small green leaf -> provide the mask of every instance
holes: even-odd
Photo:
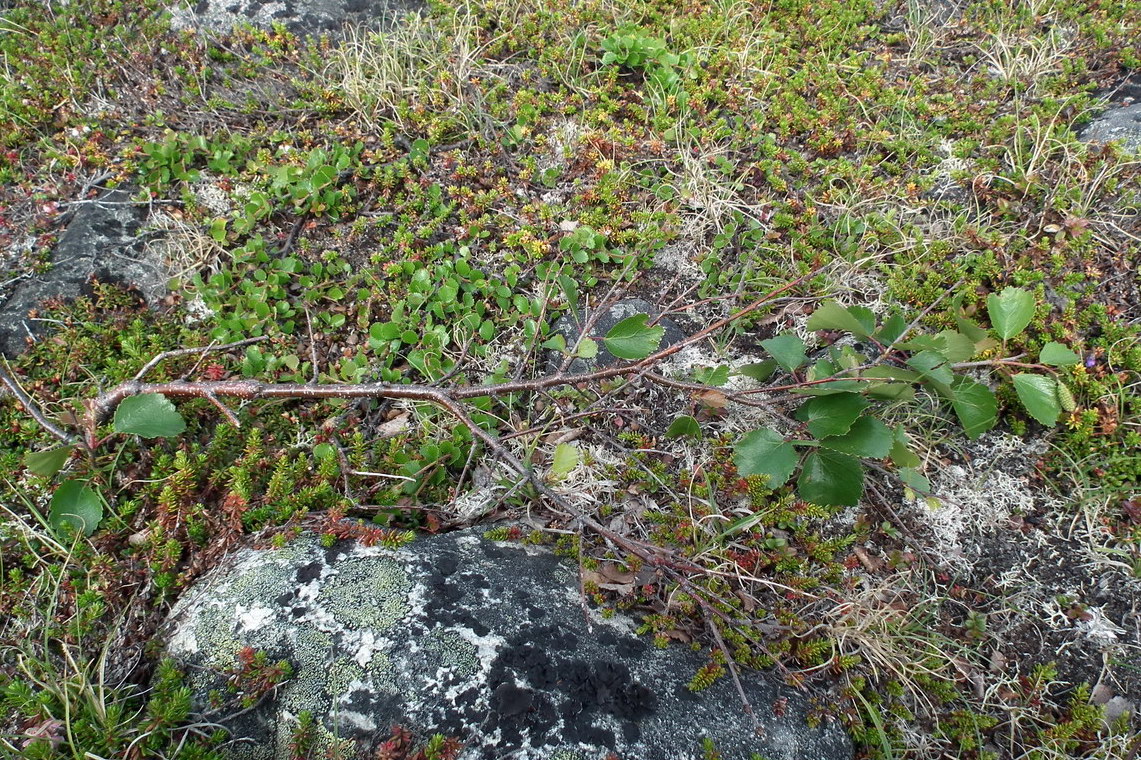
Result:
[[[842,330],[863,338],[870,337],[875,327],[874,313],[864,307],[854,307],[846,308],[834,301],[828,301],[821,305],[810,317],[807,323],[807,329],[814,331],[821,330]]]
[[[336,457],[336,449],[331,443],[321,443],[313,446],[313,456],[320,460],[330,460]]]
[[[951,387],[950,402],[968,438],[975,439],[995,425],[997,421],[997,401],[992,391],[984,385],[964,377],[956,377]]]
[[[561,333],[555,333],[552,337],[542,343],[541,347],[548,350],[556,351],[562,353],[566,351],[566,341],[565,336]]]
[[[861,373],[862,377],[889,379],[908,383],[920,381],[921,377],[919,372],[898,367],[883,365],[868,368]]]
[[[957,313],[956,309],[955,317],[956,325],[961,333],[967,336],[976,345],[989,338],[988,332],[976,323]]]
[[[598,352],[598,346],[597,342],[589,338],[583,338],[578,345],[576,352],[576,357],[584,359],[590,359],[596,357]]]
[[[741,476],[756,475],[766,475],[769,479],[767,483],[769,488],[775,489],[787,482],[796,466],[798,458],[794,447],[775,431],[768,428],[760,428],[744,436],[737,444],[734,451],[734,461]]]
[[[1049,366],[1062,367],[1075,365],[1081,363],[1081,357],[1070,349],[1060,343],[1054,342],[1048,342],[1042,347],[1039,358],[1039,362]]]
[[[889,455],[892,461],[897,467],[906,468],[916,468],[920,466],[923,461],[908,446],[908,439],[903,425],[898,425],[894,431],[892,448]]]
[[[686,437],[701,438],[702,434],[700,426],[696,419],[689,415],[681,415],[673,420],[666,432],[666,437],[671,438]]]
[[[996,334],[1004,340],[1014,337],[1023,331],[1032,319],[1035,311],[1034,297],[1031,293],[1021,288],[1007,287],[999,294],[991,294],[987,299],[987,310]]]
[[[657,349],[664,335],[664,328],[660,326],[646,326],[648,318],[647,314],[636,314],[617,323],[609,331],[604,339],[605,347],[616,357],[628,360],[640,360],[645,358]]]
[[[102,501],[97,493],[84,482],[77,480],[69,480],[59,485],[52,497],[50,505],[49,522],[55,530],[62,533],[70,529],[89,537],[96,529],[103,516]]]
[[[909,467],[905,467],[900,469],[898,473],[901,480],[904,484],[915,491],[925,494],[929,494],[931,489],[929,480],[917,470]]]
[[[113,423],[115,430],[120,433],[135,434],[145,438],[172,437],[182,433],[186,426],[182,417],[171,402],[164,395],[151,393],[128,397],[121,402],[115,413]]]
[[[737,375],[748,377],[759,382],[764,382],[770,378],[778,366],[775,360],[771,359],[767,359],[761,362],[748,364],[737,368],[733,373]]]
[[[847,433],[868,403],[865,399],[856,393],[846,392],[812,398],[798,409],[795,416],[799,420],[807,423],[808,431],[817,438],[842,435]]]
[[[1050,426],[1055,425],[1062,410],[1062,405],[1058,390],[1058,382],[1051,377],[1026,373],[1018,373],[1012,378],[1018,398],[1031,416],[1043,425]]]
[[[842,435],[826,437],[819,441],[821,447],[861,457],[880,459],[888,456],[894,440],[892,430],[877,419],[867,416],[861,416],[852,425],[848,432]]]
[[[843,453],[822,449],[810,453],[806,458],[797,485],[798,495],[807,502],[823,506],[853,506],[858,502],[863,492],[863,469],[858,459]]]
[[[37,475],[48,478],[52,477],[66,464],[73,450],[72,446],[66,445],[39,452],[28,452],[23,459],[28,470]]]
[[[762,341],[761,344],[783,370],[789,373],[793,372],[806,361],[806,347],[804,341],[794,333],[783,333],[772,338]]]
[[[564,477],[577,467],[580,461],[581,453],[578,447],[565,443],[560,443],[556,447],[550,471],[552,476],[560,479]]]
[[[698,382],[705,385],[717,387],[724,385],[729,380],[729,367],[724,364],[714,368],[699,368],[695,371],[695,375]]]

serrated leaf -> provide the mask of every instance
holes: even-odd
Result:
[[[799,420],[805,422],[810,433],[817,438],[841,435],[847,433],[868,403],[865,399],[855,393],[846,392],[812,398],[798,409],[795,416]]]
[[[904,383],[871,383],[866,385],[864,392],[868,397],[883,400],[912,400],[915,396],[915,392],[912,385]]]
[[[908,326],[907,322],[898,314],[893,314],[889,319],[885,321],[878,331],[874,334],[873,338],[881,344],[888,346],[892,345],[902,337]]]
[[[921,458],[913,452],[908,446],[908,440],[906,432],[902,425],[898,425],[894,430],[893,443],[889,455],[893,463],[898,467],[917,468],[922,462]]]
[[[88,536],[94,533],[103,516],[102,499],[84,481],[70,480],[61,483],[52,496],[48,521],[54,530],[62,533],[70,529]]]
[[[858,503],[863,491],[863,469],[858,459],[843,453],[821,449],[811,453],[807,456],[797,483],[797,493],[804,501],[823,506],[852,506]]]
[[[951,387],[950,402],[968,438],[975,439],[995,425],[997,421],[997,401],[992,391],[984,385],[964,377],[957,377]]]
[[[942,348],[939,352],[951,363],[968,361],[976,354],[975,342],[961,332],[947,330],[939,333],[936,338]]]
[[[931,489],[929,480],[917,470],[909,467],[906,467],[899,470],[898,474],[902,482],[907,486],[918,492],[925,494],[929,494]]]
[[[786,372],[792,373],[806,361],[806,347],[804,341],[798,336],[792,333],[784,333],[763,341],[761,345]]]
[[[70,457],[73,450],[72,446],[66,445],[39,452],[28,452],[23,459],[28,470],[37,475],[48,478],[52,477],[61,470]]]
[[[637,314],[620,321],[611,328],[603,340],[607,349],[616,357],[628,360],[640,360],[645,358],[657,349],[664,335],[664,328],[660,326],[647,326],[648,315],[644,314]]]
[[[702,434],[700,426],[696,419],[689,415],[683,415],[674,419],[666,431],[666,437],[671,438],[688,437],[701,438]]]
[[[924,378],[947,386],[952,382],[954,375],[946,357],[934,351],[922,351],[908,359],[906,363],[920,373]]]
[[[561,443],[556,446],[550,470],[551,475],[557,478],[563,478],[578,466],[581,457],[581,453],[577,446],[565,443]]]
[[[775,431],[768,428],[760,428],[744,436],[734,448],[734,462],[741,476],[756,475],[768,476],[767,487],[775,489],[787,482],[797,464],[798,457],[794,447]]]
[[[852,425],[846,434],[819,439],[819,443],[821,447],[861,457],[880,459],[888,456],[894,440],[892,430],[877,419],[867,416],[861,416]]]
[[[968,337],[975,344],[990,338],[986,330],[973,321],[957,313],[957,308],[954,318],[959,331]]]
[[[763,382],[769,379],[778,367],[776,361],[772,359],[767,359],[761,362],[748,364],[737,368],[733,374],[748,377],[759,382]]]
[[[866,369],[861,373],[861,377],[890,379],[909,383],[921,380],[921,375],[917,371],[891,366],[881,365]]]
[[[542,348],[555,351],[562,353],[566,351],[566,337],[561,333],[555,333],[552,337],[548,339],[541,344]]]
[[[698,368],[695,372],[696,379],[700,383],[711,386],[722,386],[729,380],[729,366],[723,365],[714,368]]]
[[[172,403],[164,395],[151,393],[129,397],[123,400],[116,410],[113,422],[114,428],[118,433],[135,434],[145,438],[170,437],[180,434],[185,430],[185,422]]]
[[[874,313],[863,307],[852,307],[846,308],[834,301],[828,301],[821,305],[810,317],[807,323],[807,329],[814,331],[821,330],[842,330],[863,338],[870,337],[875,327]]]
[[[1039,363],[1050,366],[1061,367],[1077,365],[1081,362],[1081,357],[1070,349],[1060,343],[1054,342],[1048,342],[1042,347],[1039,357]]]
[[[1013,376],[1012,380],[1019,399],[1030,415],[1039,422],[1049,427],[1055,425],[1062,410],[1061,401],[1059,397],[1057,380],[1048,376],[1025,373],[1020,373]]]
[[[987,299],[987,308],[995,333],[1004,340],[1014,337],[1023,331],[1032,319],[1035,311],[1034,296],[1023,288],[1007,287],[999,294],[991,294]]]

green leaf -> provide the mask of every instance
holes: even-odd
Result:
[[[1039,362],[1049,366],[1062,367],[1075,365],[1081,363],[1081,357],[1070,349],[1060,343],[1054,342],[1048,342],[1042,347],[1039,357]]]
[[[335,447],[329,443],[319,443],[313,447],[313,453],[314,457],[320,460],[331,460],[335,458],[337,454]]]
[[[648,318],[647,314],[636,314],[619,322],[611,328],[603,340],[606,347],[615,357],[630,360],[644,359],[657,349],[664,335],[664,328],[660,326],[650,327],[646,325]]]
[[[915,392],[912,385],[904,383],[871,383],[866,385],[864,392],[868,397],[884,400],[912,400],[915,396]]]
[[[889,379],[908,383],[920,381],[921,376],[919,373],[915,371],[897,367],[884,365],[869,367],[861,373],[861,377]]]
[[[924,494],[929,494],[931,489],[929,480],[917,470],[909,467],[906,467],[899,470],[898,474],[902,482],[907,486],[914,490]]]
[[[789,373],[793,372],[806,361],[806,347],[804,341],[794,333],[784,333],[763,341],[760,343],[782,369]]]
[[[775,431],[768,428],[760,428],[744,436],[737,444],[734,451],[734,462],[741,476],[756,475],[768,475],[767,487],[774,489],[786,483],[796,466],[798,458],[794,447]]]
[[[795,416],[799,420],[807,423],[808,431],[817,438],[846,434],[869,402],[856,393],[845,392],[812,398],[798,409]]]
[[[892,430],[877,419],[867,416],[861,416],[852,425],[848,432],[842,435],[823,438],[819,441],[821,447],[857,456],[880,459],[888,456],[894,440]]]
[[[557,444],[550,471],[552,476],[560,479],[564,477],[577,467],[581,458],[581,453],[578,447],[565,443]]]
[[[811,315],[807,323],[807,329],[814,331],[821,330],[842,330],[863,338],[870,337],[875,327],[874,313],[863,307],[854,307],[846,308],[834,301],[827,301]]]
[[[903,337],[908,325],[906,321],[899,314],[895,314],[885,321],[881,327],[873,336],[876,341],[886,346],[890,346]]]
[[[552,337],[542,343],[541,347],[545,349],[556,351],[562,353],[566,351],[566,341],[565,336],[561,333],[555,333]]]
[[[50,503],[49,522],[55,530],[62,533],[69,529],[90,536],[96,529],[103,516],[102,501],[97,493],[84,482],[77,480],[69,480],[60,484],[53,495]]]
[[[908,440],[906,432],[902,425],[898,425],[894,431],[892,448],[889,455],[892,461],[897,467],[906,468],[916,468],[920,466],[923,461],[908,446]]]
[[[987,339],[989,336],[986,330],[973,321],[957,313],[956,309],[955,318],[956,325],[961,333],[967,336],[970,340],[976,344]]]
[[[938,353],[942,354],[951,363],[967,361],[976,354],[975,343],[968,336],[956,331],[947,330],[939,333],[936,338],[941,348]]]
[[[1025,373],[1018,373],[1012,378],[1018,398],[1031,416],[1043,425],[1050,426],[1055,425],[1062,411],[1062,405],[1058,390],[1058,382],[1053,378],[1048,376]]]
[[[761,362],[748,364],[737,368],[733,373],[737,375],[748,377],[759,382],[764,382],[770,378],[778,366],[775,360],[771,359],[767,359]]]
[[[922,351],[907,360],[907,364],[915,369],[926,379],[945,385],[950,385],[954,377],[952,370],[946,357],[934,351]]]
[[[951,387],[950,402],[968,438],[975,439],[995,425],[997,421],[997,401],[993,393],[987,386],[964,377],[956,377]]]
[[[724,385],[729,380],[729,367],[725,365],[721,365],[713,368],[700,367],[695,370],[695,375],[697,382],[705,385],[717,387]]]
[[[164,395],[151,393],[128,397],[121,402],[115,413],[113,423],[114,428],[118,433],[135,434],[145,438],[172,437],[182,433],[186,426],[182,417],[171,402]]]
[[[987,299],[987,310],[996,334],[1004,340],[1014,337],[1023,331],[1032,319],[1035,311],[1034,297],[1031,293],[1021,288],[1007,287],[999,294],[991,294]]]
[[[578,345],[575,356],[584,359],[590,359],[596,357],[598,352],[598,345],[595,340],[588,338],[583,338]]]
[[[797,490],[799,496],[810,503],[825,506],[854,506],[859,500],[863,491],[863,469],[858,459],[843,453],[822,449],[812,452],[807,456],[798,481]]]
[[[23,459],[28,470],[37,475],[48,478],[52,477],[66,464],[73,450],[72,446],[66,445],[39,452],[28,452]]]
[[[696,438],[701,438],[702,434],[700,426],[696,419],[689,415],[681,415],[673,420],[666,432],[666,438],[676,438],[686,436]]]

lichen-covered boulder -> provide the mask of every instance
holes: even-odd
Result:
[[[177,30],[193,29],[225,34],[241,24],[248,24],[267,29],[276,24],[283,24],[289,31],[300,35],[339,31],[345,26],[384,26],[395,22],[408,13],[422,9],[425,4],[422,0],[196,0],[190,4],[178,3],[170,8],[172,27]]]
[[[128,192],[117,189],[104,193],[100,198],[73,202],[76,212],[52,251],[49,271],[23,279],[6,300],[0,300],[0,354],[11,357],[21,353],[29,340],[37,338],[47,331],[47,322],[27,318],[30,313],[48,299],[73,299],[89,291],[92,279],[115,283],[136,289],[148,303],[155,303],[165,295],[169,275],[164,262],[149,249],[142,228],[147,216],[147,205],[132,202]]]
[[[399,725],[422,736],[438,732],[463,741],[462,760],[493,758],[669,760],[706,757],[702,747],[714,746],[724,759],[850,758],[852,751],[845,733],[803,694],[747,672],[742,680],[764,731],[758,735],[728,677],[697,693],[686,687],[705,658],[678,645],[661,651],[634,633],[631,621],[583,612],[575,569],[546,550],[490,541],[469,530],[417,540],[397,550],[342,540],[327,548],[314,535],[301,536],[279,549],[244,549],[230,556],[219,569],[196,584],[174,608],[163,634],[166,651],[187,672],[197,709],[228,727],[234,739],[226,750],[231,758],[290,759],[302,723],[317,755],[366,756]],[[282,660],[290,664],[293,675],[256,702],[259,679],[268,685]],[[231,704],[235,691],[254,698],[243,707]],[[209,708],[230,701],[225,711]]]

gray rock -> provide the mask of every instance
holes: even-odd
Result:
[[[114,282],[138,289],[148,303],[153,303],[166,294],[167,273],[164,264],[148,251],[144,237],[138,234],[147,214],[146,205],[131,202],[128,192],[114,189],[96,200],[82,202],[51,253],[51,269],[44,274],[24,279],[0,308],[0,354],[11,357],[23,351],[29,337],[37,337],[45,332],[45,323],[28,319],[28,313],[49,298],[72,299],[84,293],[93,277],[106,282]]]
[[[706,659],[685,647],[656,648],[633,632],[633,622],[619,615],[607,620],[592,612],[589,627],[579,598],[576,570],[544,549],[490,541],[469,530],[421,539],[395,550],[343,540],[326,549],[313,535],[302,535],[280,550],[241,549],[193,587],[174,608],[162,634],[167,653],[185,668],[200,711],[211,689],[227,698],[227,671],[233,676],[239,651],[247,646],[293,664],[294,675],[255,707],[230,718],[233,707],[220,707],[202,717],[228,726],[235,741],[226,748],[229,758],[286,760],[300,713],[311,710],[319,746],[316,753],[373,751],[396,723],[424,737],[434,731],[463,740],[462,760],[520,759],[600,760],[611,753],[638,760],[700,759],[703,740],[711,740],[725,760],[749,760],[756,753],[771,760],[851,758],[852,748],[844,731],[826,718],[812,728],[808,717],[824,715],[805,695],[750,672],[741,677],[765,733],[757,737],[728,676],[696,694],[685,686]]]
[[[1111,104],[1110,107],[1083,129],[1081,133],[1081,139],[1087,142],[1107,143],[1120,140],[1125,151],[1141,152],[1141,101],[1127,105]]]
[[[248,24],[267,29],[279,22],[292,32],[301,35],[340,31],[345,25],[381,27],[392,24],[409,12],[418,11],[426,5],[422,0],[198,0],[189,7],[182,5],[171,8],[171,26],[176,30],[193,29],[226,34],[239,24]]]
[[[569,372],[579,374],[620,364],[623,360],[618,359],[606,349],[602,339],[618,322],[637,314],[646,314],[652,319],[661,315],[661,309],[642,299],[632,298],[616,302],[595,321],[589,336],[598,343],[598,354],[590,360],[576,358],[570,365]],[[586,314],[568,314],[560,318],[553,326],[553,331],[563,336],[569,350],[578,341],[587,318]],[[657,320],[656,324],[665,330],[659,349],[675,344],[685,339],[686,333],[669,317]],[[563,357],[553,353],[550,362],[553,368],[561,364]]]

